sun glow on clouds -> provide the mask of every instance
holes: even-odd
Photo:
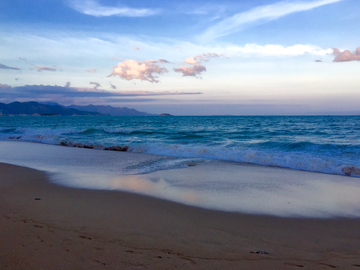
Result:
[[[148,9],[142,9],[130,8],[125,6],[121,7],[116,7],[104,6],[100,5],[97,1],[93,0],[87,0],[83,1],[77,0],[69,1],[69,6],[81,13],[92,16],[99,17],[117,16],[132,17],[142,17],[154,15],[158,14],[160,10]]]
[[[358,47],[354,53],[350,52],[349,50],[345,50],[342,52],[338,49],[337,48],[333,48],[333,54],[335,57],[334,62],[338,62],[355,61],[360,61],[360,47]]]
[[[157,77],[153,75],[153,73],[162,74],[169,71],[167,69],[158,65],[158,63],[168,63],[168,61],[163,59],[155,60],[149,60],[141,62],[136,61],[127,59],[116,66],[113,71],[109,76],[118,76],[123,79],[128,80],[138,79],[140,80],[147,81],[153,83],[158,83]]]
[[[189,57],[184,60],[184,63],[192,65],[193,66],[187,67],[189,66],[182,66],[179,68],[174,68],[173,71],[183,73],[183,77],[186,76],[193,76],[197,78],[202,78],[198,76],[203,72],[206,71],[206,67],[200,64],[203,62],[208,62],[210,58],[223,56],[224,55],[219,55],[215,53],[207,53],[199,55],[193,57]]]
[[[38,72],[45,71],[57,71],[57,70],[56,66],[46,67],[48,66],[35,66],[35,68]]]

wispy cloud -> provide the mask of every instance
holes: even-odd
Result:
[[[167,69],[159,66],[158,63],[168,63],[168,61],[163,59],[155,60],[149,60],[141,62],[136,61],[128,59],[120,63],[115,67],[114,66],[113,72],[108,76],[118,76],[123,79],[127,80],[131,80],[136,79],[147,81],[153,83],[158,82],[157,77],[153,75],[153,73],[162,74],[168,71]]]
[[[353,61],[360,61],[360,47],[358,47],[354,53],[350,52],[349,50],[345,50],[342,52],[338,49],[337,48],[333,48],[333,54],[335,57],[336,58],[332,61],[334,62],[338,62]]]
[[[147,9],[145,8],[141,9],[126,7],[127,6],[118,7],[104,6],[100,4],[94,0],[71,0],[68,2],[70,7],[81,13],[92,16],[99,17],[117,16],[130,17],[142,17],[154,15],[158,14],[161,10],[153,9]]]
[[[325,5],[342,1],[343,0],[318,0],[316,1],[305,2],[303,1],[284,1],[273,4],[257,7],[248,11],[235,14],[231,17],[227,18],[212,26],[205,30],[198,38],[198,39],[202,41],[207,41],[215,39],[219,37],[223,36],[237,32],[241,30],[247,25],[254,23],[264,22],[274,20],[287,15],[298,12],[309,10]]]
[[[94,85],[94,89],[96,90],[102,86],[98,83],[96,82],[90,82],[90,85]]]
[[[98,70],[91,68],[90,68],[86,70],[86,72],[93,73],[94,73]]]
[[[0,69],[7,69],[16,70],[20,70],[20,68],[14,66],[14,67],[7,66],[3,64],[0,63]]]
[[[136,97],[159,96],[169,96],[202,94],[199,92],[176,92],[162,91],[158,92],[146,91],[119,91],[113,92],[85,87],[82,88],[78,87],[69,87],[46,85],[28,85],[16,87],[0,83],[0,102],[10,102],[15,100],[22,101],[28,101],[32,100],[39,101],[46,101],[71,103],[86,102],[84,103],[93,102],[101,102],[106,100],[104,99],[113,98],[119,102],[122,101],[118,98]],[[141,101],[141,99],[134,99],[131,101]],[[127,101],[125,98],[123,102]]]
[[[35,68],[38,72],[45,71],[57,71],[57,70],[56,66],[46,67],[48,66],[35,66]]]
[[[111,90],[112,89],[117,89],[117,88],[114,84],[110,83]]]
[[[67,88],[71,86],[71,83],[69,82],[67,82],[65,86]]]
[[[256,44],[247,44],[244,46],[239,46],[227,47],[227,51],[232,54],[236,54],[239,56],[261,56],[259,57],[266,56],[297,56],[306,54],[310,54],[320,56],[326,55],[332,53],[332,49],[323,49],[319,47],[314,45],[304,44],[298,44],[290,46],[284,47],[283,45],[275,44],[260,45]]]

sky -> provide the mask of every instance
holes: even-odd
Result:
[[[230,0],[216,1],[202,0],[180,1],[146,0],[1,0],[0,5],[0,102],[6,103],[17,101],[55,102],[65,105],[110,105],[116,107],[127,107],[151,113],[168,113],[176,115],[295,115],[360,114],[360,34],[360,0]]]

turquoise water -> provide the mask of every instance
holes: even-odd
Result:
[[[177,157],[193,158],[194,161],[207,159],[243,162],[334,174],[360,176],[360,116],[268,116],[264,117],[252,116],[243,117],[237,116],[187,117],[111,117],[103,116],[81,117],[23,117],[0,117],[0,140],[18,140],[81,147],[85,146],[98,149],[103,149],[110,146],[128,146],[128,152],[137,152]],[[142,174],[147,170],[137,172]]]

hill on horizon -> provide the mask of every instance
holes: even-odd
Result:
[[[34,101],[26,102],[20,102],[16,101],[8,104],[0,103],[0,115],[32,115],[36,114],[43,115],[96,115],[103,115],[97,112],[92,112],[74,109],[75,108],[66,108],[62,106],[58,105],[50,105],[39,103]]]
[[[83,106],[73,105],[65,106],[63,107],[75,109],[83,111],[95,112],[103,114],[107,114],[113,116],[156,116],[156,114],[152,114],[144,112],[141,112],[134,109],[130,109],[126,107],[113,107],[109,105],[97,105],[89,104],[91,105]]]

